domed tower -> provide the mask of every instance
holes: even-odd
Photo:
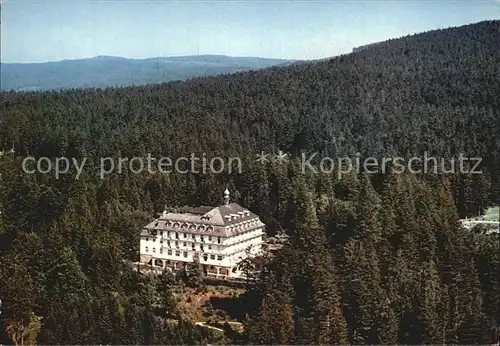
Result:
[[[229,205],[230,199],[230,192],[227,187],[224,192],[224,203],[226,206]]]

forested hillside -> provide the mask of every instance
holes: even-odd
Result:
[[[125,88],[54,92],[1,93],[0,150],[14,148],[15,154],[0,156],[0,293],[3,329],[0,343],[7,343],[24,330],[25,339],[43,344],[169,344],[218,343],[299,344],[322,343],[383,344],[492,343],[497,339],[500,311],[500,241],[498,235],[462,230],[457,218],[477,214],[500,197],[500,20],[420,34],[390,41],[359,52],[328,60],[158,85]],[[122,260],[137,260],[139,229],[165,206],[210,205],[221,203],[221,193],[228,185],[233,199],[262,217],[270,235],[282,230],[290,235],[290,242],[266,267],[260,280],[241,299],[238,317],[247,325],[244,335],[217,338],[185,321],[166,323],[163,317],[178,318],[170,289],[171,280],[146,278],[132,271]],[[481,157],[483,174],[344,174],[302,174],[299,165],[300,152],[318,152],[320,156],[421,156],[426,152],[437,157]],[[160,174],[115,172],[100,179],[94,167],[101,157],[143,157],[149,153],[154,157],[188,156],[192,153],[243,158],[245,164],[242,174]],[[26,174],[20,170],[24,156],[86,158],[90,161],[77,181],[74,175]],[[292,158],[287,165],[254,163],[256,152],[287,151]],[[162,313],[151,307],[157,297]]]

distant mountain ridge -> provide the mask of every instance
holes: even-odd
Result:
[[[150,84],[181,80],[202,76],[207,76],[259,69],[297,62],[292,60],[252,57],[233,57],[221,55],[199,55],[195,56],[181,56],[134,59],[112,56],[98,56],[89,58],[38,63],[0,63],[1,81],[0,90],[5,91],[9,90],[24,91],[62,89],[94,87],[109,87]]]

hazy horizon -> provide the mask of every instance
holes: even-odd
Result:
[[[7,62],[3,61],[0,63],[7,64],[34,64],[55,63],[65,61],[84,60],[102,58],[113,58],[131,60],[137,60],[160,59],[164,58],[166,59],[170,58],[193,57],[222,56],[236,59],[243,58],[241,59],[248,58],[275,60],[292,61],[299,61],[301,60],[288,59],[274,58],[254,56],[232,56],[220,54],[202,54],[196,55],[178,55],[160,56],[156,56],[141,58],[133,58],[120,56],[106,55],[87,56],[85,57],[73,58],[58,60],[43,61],[29,62]]]
[[[458,26],[500,18],[500,3],[495,0],[467,2],[463,1],[360,1],[356,2],[328,1],[301,2],[297,1],[217,1],[213,2],[133,1],[76,1],[72,2],[50,1],[4,0],[2,8],[1,53],[1,63],[36,63],[91,58],[98,56],[109,56],[136,59],[164,57],[208,55],[222,55],[234,57],[254,57],[290,60],[315,60],[348,53],[355,47],[432,30]]]

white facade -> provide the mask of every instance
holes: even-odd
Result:
[[[141,262],[150,264],[157,267],[176,269],[183,267],[197,258],[208,276],[223,278],[242,275],[237,265],[250,254],[258,254],[262,248],[264,229],[264,225],[258,217],[236,204],[227,203],[223,206],[212,208],[205,207],[192,209],[182,213],[164,213],[160,218],[147,225],[141,233],[140,246]],[[226,193],[226,201],[228,198],[228,193]]]

